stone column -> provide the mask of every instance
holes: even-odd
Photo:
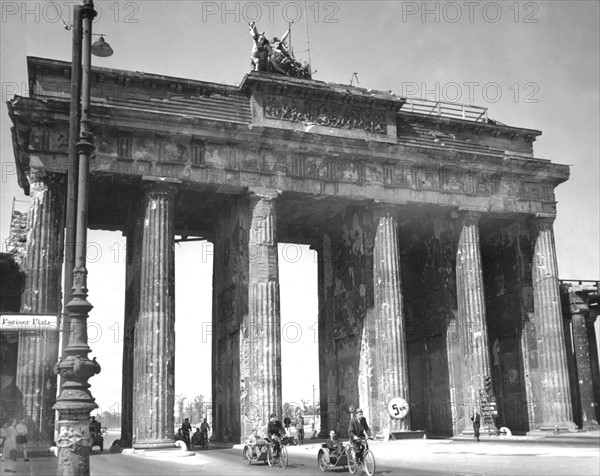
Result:
[[[126,232],[126,254],[125,299],[124,314],[123,341],[122,384],[121,425],[121,444],[125,447],[131,447],[133,439],[133,417],[134,413],[133,404],[134,394],[133,390],[134,382],[134,357],[135,327],[139,316],[140,294],[140,270],[142,250],[142,234],[144,218],[140,210],[141,204],[139,199],[130,202],[128,226]]]
[[[387,428],[391,431],[410,430],[410,416],[400,420],[390,418],[387,406],[390,400],[398,396],[409,402],[408,366],[404,318],[403,299],[401,285],[400,260],[397,213],[392,206],[376,206],[374,214],[376,226],[373,255],[373,273],[376,335],[377,383],[378,419],[382,429]]]
[[[269,414],[275,412],[281,419],[282,403],[281,374],[281,336],[277,238],[276,200],[280,194],[276,189],[254,189],[249,198],[250,229],[249,234],[249,277],[248,290],[249,326],[247,334],[249,338],[249,371],[250,377],[245,389],[248,394],[248,400],[256,409],[263,422],[268,421]],[[252,422],[245,421],[243,430],[246,435]]]
[[[580,312],[572,315],[572,326],[574,346],[578,377],[579,379],[579,391],[583,428],[597,430],[598,428],[598,421],[596,420],[595,407],[598,402],[595,402],[589,346],[585,320],[585,314]]]
[[[134,403],[133,408],[134,448],[139,449],[157,448],[172,446],[174,426],[174,396],[175,342],[174,321],[175,313],[174,278],[174,187],[163,184],[153,184],[145,187],[143,201],[144,222],[142,232],[142,243],[140,277],[140,293],[139,314],[134,333]]]
[[[478,221],[482,212],[462,208],[459,212],[460,235],[457,249],[456,270],[459,333],[463,358],[463,371],[464,405],[469,406],[478,405],[479,397],[479,391],[484,388],[484,378],[491,375],[487,329],[484,290]]]
[[[593,374],[590,347],[586,323],[586,316],[589,312],[586,293],[581,293],[571,288],[566,289],[562,288],[567,292],[568,300],[565,307],[566,309],[568,305],[568,313],[571,317],[572,334],[578,389],[579,404],[578,406],[581,412],[581,417],[582,427],[587,430],[598,430],[598,422],[596,419],[596,405],[599,403],[595,401],[594,393]]]
[[[585,320],[589,345],[590,365],[592,377],[591,378],[593,387],[594,401],[595,419],[598,423],[600,420],[600,363],[598,357],[597,346],[597,342],[595,330],[595,322],[597,318],[596,312],[588,312]]]
[[[558,283],[558,274],[553,229],[554,216],[543,214],[537,214],[535,221],[535,242],[532,271],[535,315],[538,334],[538,342],[539,366],[542,382],[542,391],[540,404],[542,413],[543,421],[539,429],[544,430],[564,429],[575,430],[576,426],[573,422],[562,317],[560,297]]]
[[[320,423],[320,430],[318,436],[321,438],[327,438],[330,426],[329,421],[327,382],[328,375],[327,370],[327,349],[332,341],[327,335],[326,301],[324,248],[326,248],[322,238],[316,244],[310,246],[317,253],[318,267],[318,341],[319,363],[319,401]],[[328,259],[331,258],[330,246],[328,246]]]
[[[23,268],[26,276],[21,308],[21,313],[50,313],[58,315],[61,313],[61,282],[63,251],[63,195],[59,179],[33,170],[29,178],[31,202],[28,214],[28,230]],[[54,438],[54,412],[52,408],[56,400],[57,386],[57,378],[53,368],[58,359],[59,347],[59,330],[39,330],[21,331],[19,335],[16,378],[16,384],[23,396],[22,418],[26,420],[29,433],[28,437],[30,446],[50,446]]]

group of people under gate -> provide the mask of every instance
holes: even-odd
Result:
[[[251,449],[254,457],[258,456],[266,445],[272,443],[275,457],[279,457],[282,444],[286,444],[286,438],[289,441],[285,427],[277,418],[276,414],[272,413],[266,430],[266,434],[257,427],[252,428],[252,434],[247,438],[246,443]],[[348,428],[349,444],[353,446],[358,461],[361,461],[365,447],[363,443],[367,437],[373,440],[373,435],[361,408],[356,410],[355,415],[350,419]],[[339,456],[344,451],[343,446],[336,432],[331,430],[328,438],[325,443],[329,451],[331,461],[335,462]],[[298,445],[303,444],[304,434],[302,430],[302,439],[298,438]],[[299,415],[296,425],[301,420],[303,425],[305,420]]]
[[[185,419],[182,425],[178,430],[174,440],[184,442],[188,450],[192,450],[195,446],[202,447],[208,447],[209,436],[208,433],[211,429],[207,421],[205,417],[199,427],[198,426],[193,434],[192,431],[192,426],[188,418]]]
[[[25,420],[19,420],[13,418],[3,424],[0,430],[0,447],[2,450],[2,462],[7,462],[5,472],[16,472],[14,465],[17,460],[20,451],[23,455],[24,461],[29,462],[27,451],[27,441],[28,428]]]

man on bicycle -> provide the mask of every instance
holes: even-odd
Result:
[[[267,431],[269,439],[273,441],[274,445],[275,455],[278,458],[280,454],[281,442],[281,437],[285,435],[285,429],[282,424],[281,421],[277,420],[276,414],[272,413],[270,416],[270,420],[268,425],[268,429]]]
[[[363,456],[364,446],[362,443],[362,439],[366,439],[365,433],[370,438],[372,438],[372,434],[367,422],[363,415],[363,410],[358,408],[355,415],[349,422],[348,432],[350,440],[350,444],[354,447],[356,455],[358,461],[361,461]]]

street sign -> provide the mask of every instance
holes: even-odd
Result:
[[[402,419],[406,417],[409,411],[409,406],[407,402],[403,398],[399,397],[394,397],[388,404],[388,412],[391,418],[398,420]]]
[[[58,331],[58,326],[59,318],[58,314],[36,314],[14,313],[2,313],[0,316],[0,330],[5,331],[11,331],[16,332],[25,330],[48,331]]]
[[[484,389],[480,389],[480,407],[482,422],[483,431],[489,434],[493,433],[497,433],[497,429],[493,417],[498,415],[495,397],[493,396],[489,396]]]

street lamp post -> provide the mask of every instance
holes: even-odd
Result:
[[[92,443],[90,434],[89,415],[97,406],[89,390],[89,378],[100,372],[100,366],[95,359],[90,360],[88,356],[92,349],[88,346],[87,325],[88,314],[93,307],[88,301],[86,258],[89,166],[89,159],[95,148],[93,144],[89,118],[92,44],[92,21],[96,14],[92,0],[84,0],[75,19],[81,19],[83,33],[81,45],[81,56],[83,63],[81,79],[81,104],[79,138],[76,147],[79,163],[76,210],[75,260],[72,280],[73,286],[70,300],[66,306],[70,316],[69,341],[55,367],[55,372],[61,376],[61,391],[53,408],[58,411],[57,432],[56,442],[58,450],[58,476],[86,476],[90,474],[89,463],[89,455]],[[79,57],[79,51],[74,51],[73,60]],[[71,96],[71,101],[79,101],[78,97]],[[74,48],[78,48],[78,42],[74,42]],[[76,91],[80,88],[73,87],[71,91]],[[72,186],[76,185],[72,179]]]

